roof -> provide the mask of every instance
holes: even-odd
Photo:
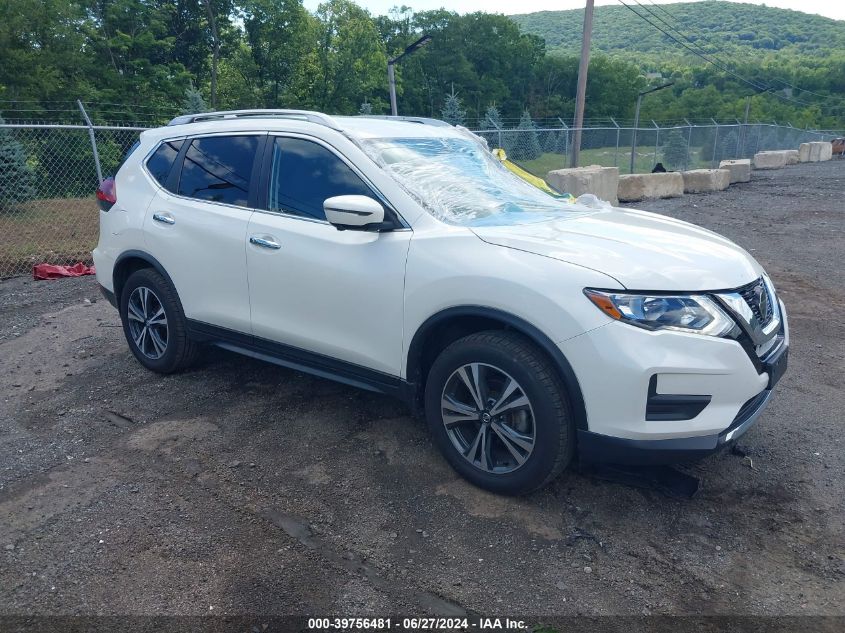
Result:
[[[229,130],[261,129],[266,130],[289,130],[293,128],[308,128],[314,124],[345,133],[360,139],[373,138],[428,137],[459,137],[465,135],[462,131],[443,121],[420,117],[344,116],[332,116],[317,112],[298,110],[241,110],[214,112],[180,116],[173,119],[165,129],[169,134],[184,132],[193,133],[209,132],[222,127]],[[189,126],[189,130],[182,127]]]

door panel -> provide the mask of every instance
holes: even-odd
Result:
[[[144,226],[147,249],[163,266],[173,280],[188,318],[245,333],[251,332],[249,294],[246,267],[246,240],[248,223],[253,211],[248,206],[256,153],[262,144],[260,135],[208,136],[189,140],[180,153],[180,161],[184,157],[181,173],[168,184],[177,195],[160,189],[147,212]]]
[[[253,332],[255,336],[314,352],[396,376],[400,375],[405,264],[412,233],[408,229],[391,232],[340,231],[325,221],[321,203],[331,196],[351,194],[377,196],[360,175],[329,147],[310,139],[272,136],[267,139],[262,190],[259,196],[268,210],[255,212],[250,221],[246,243]]]
[[[279,248],[269,248],[249,242],[247,250],[253,333],[257,337],[268,339],[356,364],[393,375],[400,375],[405,264],[411,235],[410,231],[379,233],[356,231],[339,231],[329,224],[269,213],[255,212],[250,220],[248,236],[275,242]]]

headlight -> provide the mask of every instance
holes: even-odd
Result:
[[[584,293],[599,309],[612,318],[640,327],[651,330],[665,329],[716,336],[725,336],[735,327],[734,321],[709,297],[702,295],[659,295],[619,293],[585,289]]]

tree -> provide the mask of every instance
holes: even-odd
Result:
[[[531,118],[529,111],[525,109],[522,114],[516,133],[512,134],[512,146],[507,153],[515,160],[532,160],[541,156],[542,150],[539,140],[536,127]]]
[[[453,125],[464,125],[465,122],[466,112],[462,107],[461,101],[454,89],[454,83],[452,86],[451,93],[446,96],[444,106],[441,110],[441,114],[444,121]]]
[[[34,185],[33,173],[27,163],[27,155],[22,145],[13,136],[11,131],[7,128],[0,128],[0,211],[6,211],[13,210],[19,204],[35,197],[36,191]],[[0,124],[4,123],[4,119],[0,118]]]
[[[384,43],[380,39],[374,22],[368,12],[349,0],[331,0],[320,4],[317,10],[316,39],[317,43],[315,61],[316,76],[310,96],[317,108],[324,111],[342,113],[354,113],[359,106],[361,96],[375,94],[386,89],[385,74],[387,59]]]
[[[495,104],[491,104],[487,109],[481,126],[486,129],[502,129],[502,119],[499,110]]]
[[[199,90],[191,86],[185,90],[185,99],[183,103],[181,114],[196,114],[206,112],[208,111],[208,107]]]
[[[665,166],[671,170],[679,170],[685,167],[688,161],[687,156],[687,143],[681,131],[677,129],[672,129],[666,135],[662,149],[663,155],[663,160],[666,164]]]

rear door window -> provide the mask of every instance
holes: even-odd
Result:
[[[324,220],[323,202],[328,198],[340,195],[359,195],[375,197],[372,191],[348,165],[330,150],[317,143],[297,138],[276,137],[273,145],[269,181],[268,210]]]
[[[198,138],[191,141],[184,158],[178,188],[178,194],[192,198],[240,206],[248,206],[250,180],[260,137],[255,135],[235,135]]]
[[[162,187],[166,187],[167,180],[176,159],[183,143],[182,139],[163,142],[148,159],[146,165],[149,172],[153,177]],[[127,155],[129,156],[136,146],[134,146]]]

